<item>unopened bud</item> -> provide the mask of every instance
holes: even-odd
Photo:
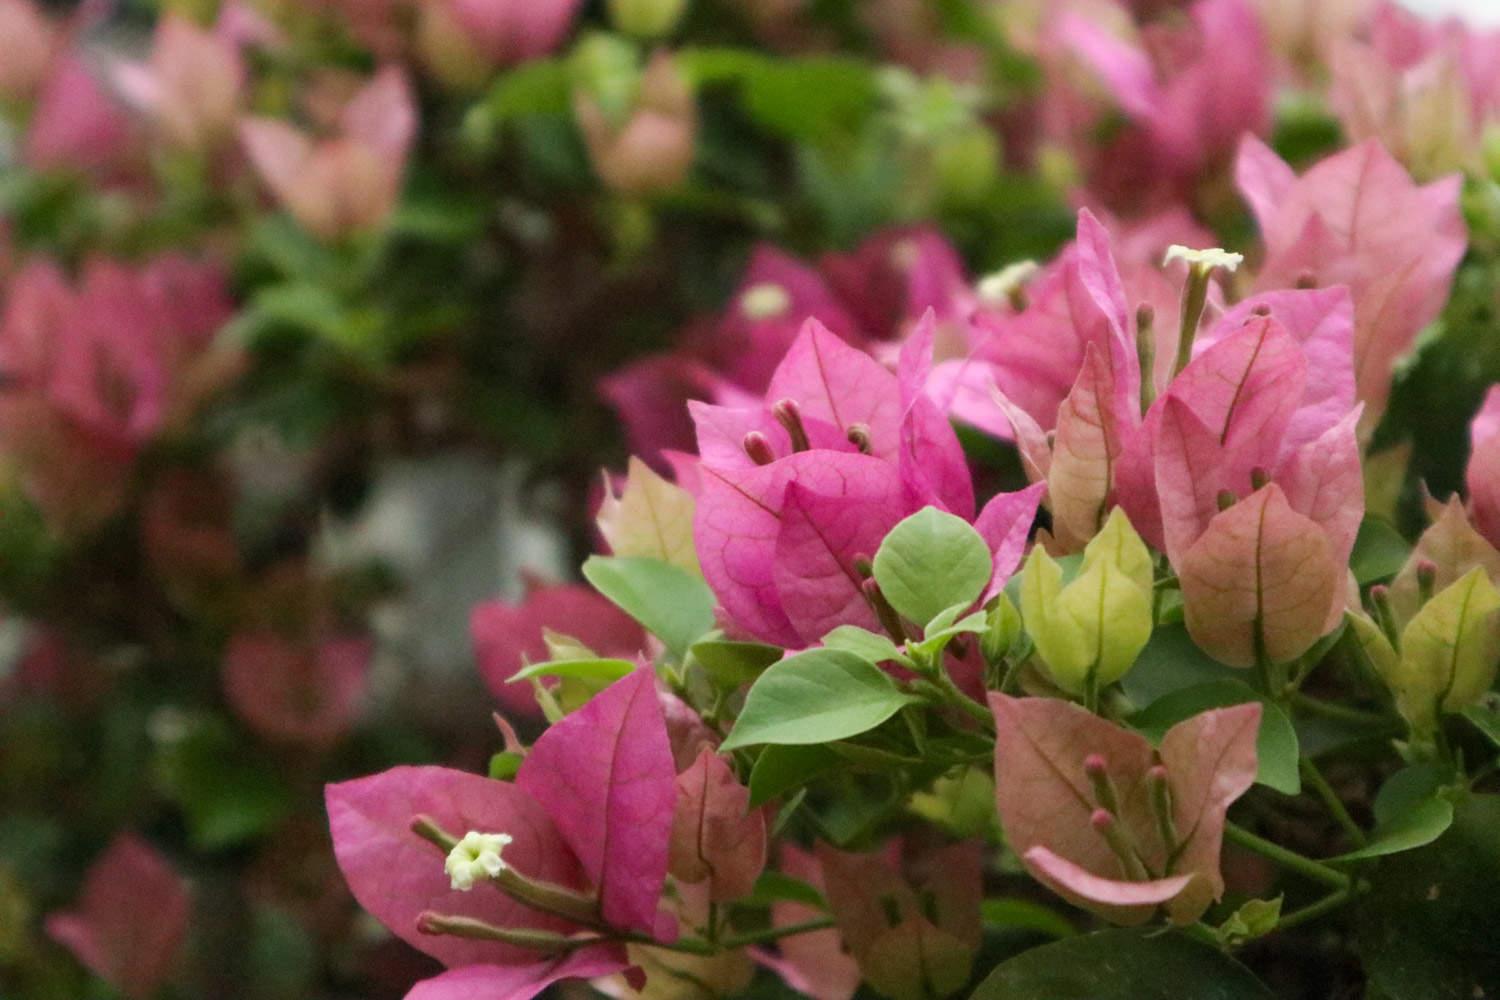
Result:
[[[1299,274],[1295,283],[1295,287],[1299,290],[1310,290],[1316,288],[1318,284],[1316,276],[1310,271],[1304,271]]]
[[[1269,483],[1269,476],[1266,470],[1262,467],[1256,467],[1251,470],[1250,477],[1253,490],[1257,491],[1264,488]]]
[[[861,423],[856,423],[848,427],[846,432],[848,440],[862,453],[868,455],[873,454],[873,445],[869,425]]]
[[[759,466],[768,465],[776,459],[769,441],[765,435],[758,431],[751,431],[746,434],[743,440],[742,446],[747,456]]]
[[[1039,266],[1032,260],[1024,260],[1007,266],[996,272],[981,279],[976,290],[979,297],[986,305],[997,306],[1007,303],[1017,312],[1023,311],[1028,305],[1026,286],[1039,270]]]
[[[1424,604],[1431,599],[1434,593],[1437,576],[1438,568],[1435,562],[1429,559],[1421,559],[1416,566],[1416,576],[1420,598]]]
[[[1238,500],[1237,496],[1231,491],[1226,489],[1219,491],[1216,497],[1216,503],[1219,511],[1222,512],[1231,508]]]
[[[776,402],[772,408],[772,414],[787,432],[791,440],[793,451],[801,453],[810,449],[810,443],[800,413],[800,408],[794,400],[784,398]]]

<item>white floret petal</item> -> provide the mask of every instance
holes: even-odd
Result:
[[[513,837],[504,833],[484,833],[469,831],[450,851],[445,860],[444,869],[450,878],[451,888],[460,891],[469,891],[478,879],[495,877],[508,868],[502,856],[503,849],[513,842]]]
[[[1164,256],[1163,267],[1175,260],[1182,260],[1191,266],[1207,269],[1221,268],[1233,273],[1244,260],[1243,254],[1231,252],[1221,248],[1194,249],[1181,245],[1170,245]]]

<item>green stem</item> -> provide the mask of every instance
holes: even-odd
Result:
[[[1277,929],[1282,930],[1291,928],[1318,918],[1343,906],[1358,895],[1357,886],[1352,886],[1337,890],[1317,901],[1283,916],[1278,922]]]
[[[1299,692],[1292,696],[1292,705],[1297,709],[1335,721],[1341,721],[1364,726],[1389,726],[1394,724],[1394,719],[1381,714],[1327,702]]]
[[[943,702],[961,710],[991,732],[994,728],[994,716],[987,707],[969,696],[957,687],[941,664],[936,664],[928,674]]]
[[[1207,268],[1190,265],[1188,276],[1181,303],[1180,330],[1173,370],[1174,377],[1184,369],[1191,359],[1193,346],[1200,320],[1206,304],[1211,271]]]
[[[1356,847],[1362,847],[1368,842],[1365,833],[1354,820],[1331,786],[1311,758],[1301,757],[1299,764],[1303,779],[1310,785],[1334,818],[1344,830]]]
[[[724,948],[737,948],[772,942],[788,937],[835,927],[835,921],[830,917],[823,917],[781,927],[773,927],[728,937],[722,943]]]
[[[1225,825],[1225,839],[1274,861],[1284,867],[1320,883],[1342,889],[1349,887],[1352,883],[1350,877],[1325,864],[1266,840],[1231,822]]]

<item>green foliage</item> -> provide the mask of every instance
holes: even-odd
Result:
[[[952,607],[967,608],[977,599],[991,576],[992,562],[987,544],[965,520],[928,506],[895,525],[882,542],[874,560],[874,578],[895,610],[915,623],[925,624]]]
[[[1218,950],[1176,932],[1112,930],[1067,939],[1025,952],[999,965],[971,995],[971,1000],[1181,1000],[1186,994],[1197,1000],[1271,1000],[1275,995],[1240,964]]]
[[[900,690],[888,675],[866,660],[840,649],[815,649],[788,658],[768,668],[750,689],[743,708],[723,746],[725,750],[760,744],[799,745],[827,743],[862,734],[879,725],[916,699]]]
[[[615,557],[593,556],[584,562],[581,573],[600,592],[660,639],[676,657],[685,658],[693,643],[713,628],[714,597],[701,577],[661,561],[642,557]]]

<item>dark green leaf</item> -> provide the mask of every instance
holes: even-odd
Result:
[[[1175,932],[1136,930],[1110,930],[1079,937],[1074,937],[1028,951],[999,965],[972,994],[973,1000],[1204,1000],[1274,1000],[1274,995],[1238,962],[1214,948]]]
[[[751,808],[755,808],[840,765],[842,759],[826,746],[782,746],[770,745],[761,750],[751,771],[749,782]]]
[[[1453,821],[1453,808],[1450,802],[1440,796],[1427,799],[1373,832],[1366,846],[1332,860],[1343,862],[1364,860],[1411,850],[1431,844],[1447,830]]]
[[[1350,567],[1360,585],[1365,586],[1394,576],[1406,562],[1411,547],[1395,528],[1381,518],[1367,516],[1361,523],[1350,560]]]
[[[868,661],[842,650],[814,649],[786,659],[768,668],[748,691],[745,704],[722,748],[726,750],[759,744],[802,745],[827,743],[854,736],[875,728],[915,699],[899,690],[890,676]]]
[[[1500,746],[1500,698],[1491,693],[1480,703],[1468,706],[1462,711],[1462,715],[1472,723],[1497,746]]]
[[[624,610],[660,639],[678,658],[684,658],[693,643],[713,628],[714,597],[702,578],[670,564],[649,558],[592,556],[583,563],[582,574],[602,594]]]
[[[706,640],[695,643],[690,650],[692,656],[716,684],[723,688],[734,689],[752,681],[765,669],[783,657],[784,651],[779,647],[753,642],[739,642],[724,640]]]
[[[1420,849],[1383,857],[1368,875],[1373,890],[1354,907],[1358,948],[1372,987],[1393,1000],[1457,1000],[1493,996],[1500,981],[1500,941],[1495,925],[1500,883],[1500,796],[1473,796],[1456,804],[1453,824],[1437,841]]]
[[[1135,665],[1122,681],[1122,686],[1129,699],[1138,706],[1146,706],[1173,692],[1214,681],[1235,681],[1242,684],[1243,674],[1215,661],[1196,646],[1183,624],[1162,624],[1155,628],[1148,643],[1138,658]]]
[[[762,873],[750,895],[737,901],[739,904],[767,906],[774,902],[789,901],[824,910],[828,908],[822,893],[810,884],[779,872],[769,870]]]
[[[1027,900],[1015,899],[987,899],[982,902],[982,919],[985,927],[994,930],[1014,930],[1035,932],[1056,939],[1074,937],[1078,932],[1068,920],[1051,908]]]

